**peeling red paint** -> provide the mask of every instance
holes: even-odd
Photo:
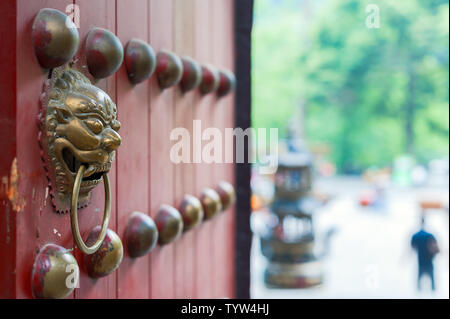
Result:
[[[13,210],[17,212],[18,212],[25,207],[25,200],[24,198],[20,196],[18,189],[19,176],[17,168],[17,158],[14,158],[13,162],[12,162],[9,181],[9,185],[7,189],[7,194],[8,198],[12,205]]]

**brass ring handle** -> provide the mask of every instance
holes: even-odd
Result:
[[[77,245],[82,252],[89,255],[95,253],[100,247],[102,243],[105,238],[107,231],[109,222],[111,210],[110,189],[109,179],[107,173],[104,173],[102,176],[104,182],[105,196],[105,208],[101,231],[97,240],[92,246],[88,247],[84,242],[81,236],[78,224],[77,211],[78,199],[81,182],[87,166],[81,165],[77,173],[75,180],[72,194],[71,207],[70,218],[71,216],[71,225],[73,237]]]

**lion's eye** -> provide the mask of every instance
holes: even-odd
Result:
[[[64,108],[59,108],[56,110],[56,114],[58,118],[58,120],[64,123],[67,123],[70,119],[71,115],[69,110]]]
[[[103,123],[98,119],[92,118],[94,119],[88,119],[84,121],[84,122],[91,131],[95,134],[100,134],[103,129]]]

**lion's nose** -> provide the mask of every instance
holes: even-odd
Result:
[[[121,144],[121,138],[119,134],[115,131],[109,128],[106,128],[103,134],[103,144],[106,150],[108,151],[112,151],[118,148]]]

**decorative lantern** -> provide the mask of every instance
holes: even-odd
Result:
[[[312,163],[311,156],[307,153],[289,153],[280,157],[277,171],[275,177],[275,198],[270,208],[276,222],[265,229],[261,234],[261,249],[263,254],[269,262],[265,272],[265,281],[268,286],[287,288],[305,288],[321,284],[322,280],[322,271],[320,262],[314,253],[315,242],[312,219],[313,212],[318,205],[317,201],[309,195],[312,182]]]

